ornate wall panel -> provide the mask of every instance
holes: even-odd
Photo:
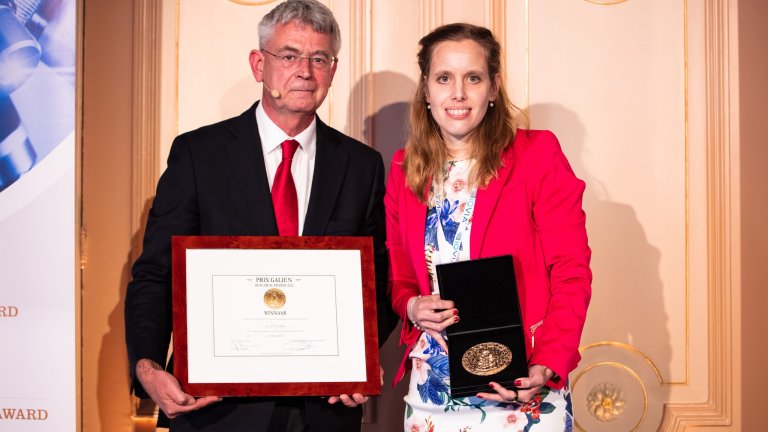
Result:
[[[686,384],[689,378],[688,347],[688,234],[687,179],[685,1],[643,2],[632,1],[607,6],[593,2],[564,0],[532,3],[529,7],[530,36],[530,113],[531,127],[555,130],[576,173],[588,183],[585,205],[593,257],[593,297],[583,338],[583,362],[572,378],[576,426],[586,431],[654,430],[659,425],[671,383]]]
[[[571,377],[577,426],[585,431],[680,430],[693,425],[728,425],[732,420],[730,411],[734,373],[730,348],[733,344],[730,249],[733,241],[730,214],[731,153],[735,147],[729,136],[729,4],[721,1],[690,2],[684,0],[659,2],[550,1],[531,4],[529,11],[530,118],[533,127],[556,131],[576,172],[588,182],[585,204],[593,256],[594,286],[593,299],[583,339],[581,366]]]
[[[736,308],[731,295],[739,287],[732,273],[731,250],[735,234],[732,217],[732,155],[738,150],[732,138],[729,94],[734,2],[725,0],[536,0],[486,0],[474,2],[455,0],[325,0],[339,19],[343,38],[339,67],[329,96],[319,113],[326,122],[380,150],[386,160],[405,143],[408,103],[420,78],[415,57],[418,39],[437,25],[458,20],[489,26],[503,43],[507,81],[512,100],[525,111],[532,127],[553,129],[578,175],[588,183],[585,201],[593,256],[594,295],[582,343],[583,362],[570,378],[578,428],[588,431],[682,430],[695,425],[725,425],[733,422],[732,406],[740,396],[732,392],[739,376],[730,349],[738,344],[738,329],[729,324]],[[172,135],[238,114],[258,98],[262,87],[252,79],[247,60],[249,51],[257,46],[256,24],[274,2],[230,0],[177,0],[174,7],[163,4],[162,35],[161,142],[166,154]],[[401,421],[403,386],[379,399],[380,412],[366,430],[391,430]],[[395,339],[385,347],[383,360],[388,380],[401,355]]]

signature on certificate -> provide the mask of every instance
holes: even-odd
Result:
[[[305,351],[311,349],[314,345],[315,342],[319,342],[316,340],[292,340],[282,345],[283,351]]]
[[[239,339],[235,339],[230,341],[234,351],[249,351],[258,347],[259,345],[250,340]]]

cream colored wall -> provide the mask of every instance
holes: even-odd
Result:
[[[693,149],[686,136],[686,14],[684,1],[638,2],[604,5],[581,1],[531,3],[530,111],[532,127],[555,130],[575,170],[588,183],[584,205],[587,213],[594,277],[593,296],[582,341],[583,362],[572,376],[576,424],[589,431],[654,430],[661,422],[664,402],[678,400],[701,400],[706,396],[690,389],[692,382],[705,383],[705,356],[688,356],[691,349],[704,353],[703,340],[691,339],[688,332],[693,302],[704,303],[705,290],[689,288],[706,286],[706,280],[691,281],[691,276],[706,268],[706,253],[691,254],[690,241],[705,242],[706,232],[688,231],[695,217],[704,211],[689,212],[689,198],[702,194],[703,177],[689,178],[686,158]],[[603,410],[602,402],[612,398],[614,410]]]
[[[705,425],[740,431],[741,384],[740,260],[752,251],[739,249],[738,109],[731,105],[736,99],[736,2],[723,0],[624,1],[608,6],[585,0],[475,0],[328,0],[344,32],[341,59],[331,94],[319,114],[331,125],[374,146],[387,157],[402,144],[405,109],[418,77],[414,59],[417,39],[438,24],[462,20],[490,26],[505,44],[508,81],[513,100],[529,113],[532,127],[554,129],[577,173],[589,183],[585,202],[594,257],[594,297],[583,339],[584,362],[571,377],[578,423],[588,431],[661,430],[693,430]],[[83,430],[127,430],[128,397],[122,330],[122,308],[131,241],[138,233],[134,219],[153,192],[131,192],[131,181],[153,181],[175,134],[243,112],[257,97],[261,89],[249,74],[247,52],[258,44],[254,33],[259,18],[274,5],[246,6],[227,0],[164,0],[160,28],[133,35],[125,18],[133,14],[127,3],[86,0],[85,7],[83,222],[88,232],[88,263],[83,275]],[[160,34],[162,69],[149,71],[150,84],[137,84],[133,97],[126,83],[132,82],[130,54],[140,36]],[[395,431],[402,419],[402,386],[383,395],[368,413],[366,431]],[[589,412],[589,395],[603,384],[620,390],[626,405],[614,421],[601,422]],[[143,161],[141,150],[160,148],[160,158],[145,172],[127,172],[128,160]],[[127,119],[153,107],[159,107],[156,133]],[[390,377],[400,354],[394,335],[385,348],[382,361]],[[763,275],[745,268],[745,283],[752,281],[744,299],[765,300],[756,284]],[[760,320],[756,305],[744,308],[744,327]],[[758,369],[758,356],[745,349],[744,368]],[[758,203],[761,183],[741,180],[752,187],[753,201]],[[759,224],[759,212],[743,219],[744,228]],[[158,94],[159,106],[137,96]],[[140,130],[147,139],[129,141]],[[760,243],[745,242],[744,248],[760,248]],[[161,87],[151,88],[154,77]]]

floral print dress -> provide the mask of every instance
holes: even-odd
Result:
[[[450,392],[448,356],[434,339],[426,333],[422,333],[409,355],[412,367],[408,394],[404,398],[406,405],[404,428],[405,432],[469,432],[492,431],[536,432],[543,431],[572,431],[573,420],[570,394],[567,386],[561,390],[555,390],[544,387],[532,401],[525,403],[500,403],[475,397],[451,398]],[[473,200],[477,189],[468,187],[468,179],[473,160],[446,161],[442,176],[436,179],[431,186],[425,230],[425,254],[433,293],[438,293],[435,265],[451,261],[454,250],[454,241],[458,235],[461,241],[459,247],[457,261],[469,260],[469,238],[471,230],[471,204],[465,215],[468,201]],[[469,221],[462,226],[460,221],[469,215]]]

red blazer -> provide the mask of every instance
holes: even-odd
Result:
[[[484,188],[478,189],[470,238],[470,254],[472,259],[509,254],[513,256],[525,332],[529,364],[545,365],[556,373],[556,378],[547,384],[554,388],[561,388],[565,383],[565,377],[577,366],[580,356],[578,349],[591,292],[590,252],[585,227],[585,215],[581,206],[585,184],[575,176],[555,137],[550,131],[519,130],[502,155],[503,164],[495,178]],[[390,293],[394,309],[403,321],[400,342],[408,347],[395,379],[397,383],[405,373],[407,356],[419,335],[406,316],[406,304],[412,296],[431,294],[424,252],[426,208],[406,186],[402,164],[405,151],[401,149],[393,157],[386,190],[387,243],[390,259]]]

